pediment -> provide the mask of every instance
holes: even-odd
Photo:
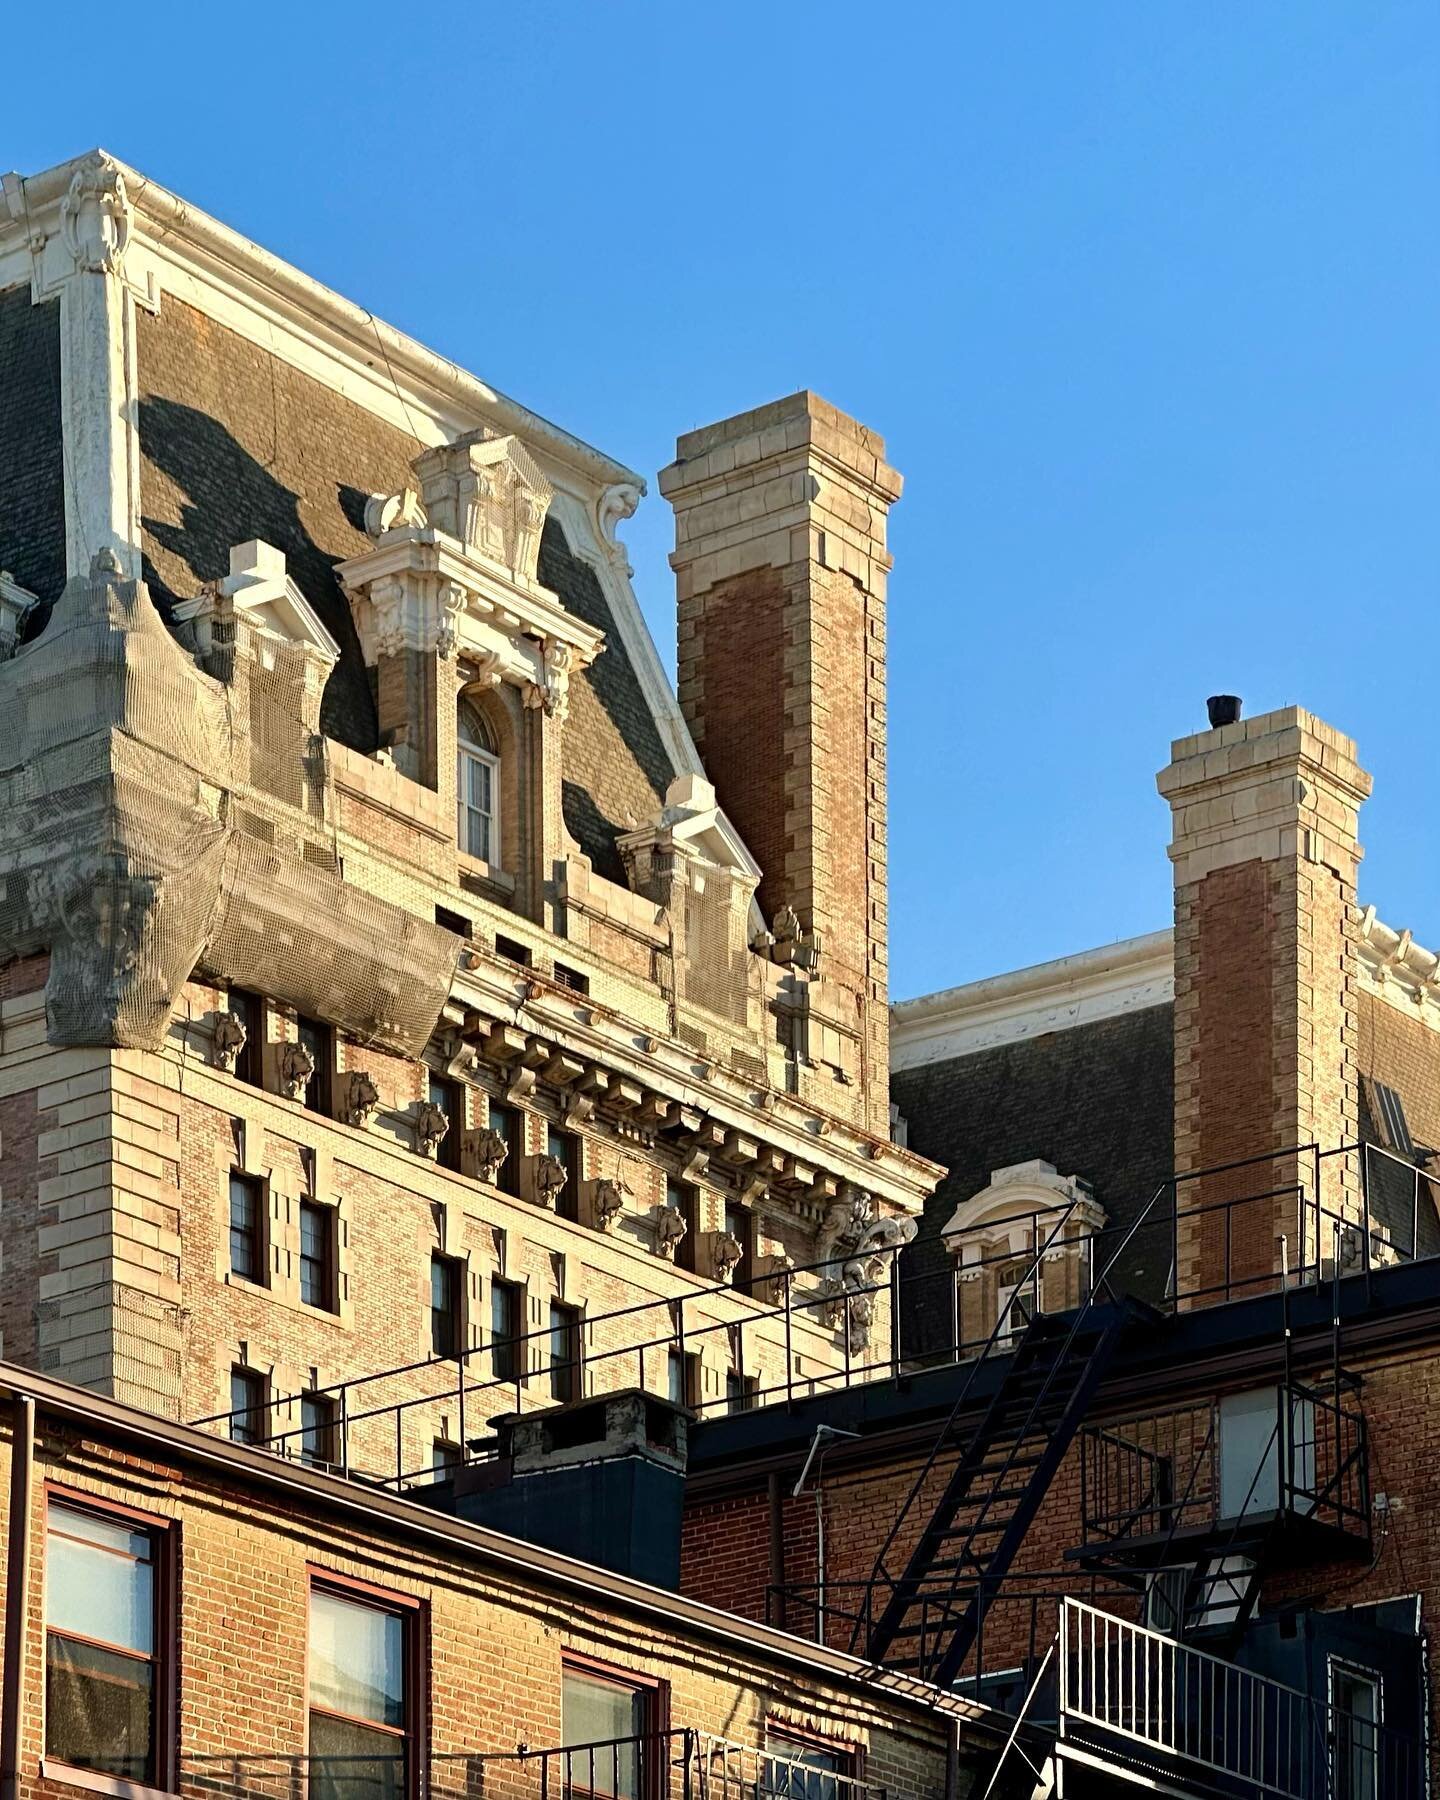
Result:
[[[337,644],[293,579],[287,575],[285,553],[261,540],[252,540],[231,548],[229,576],[220,584],[221,592],[231,597],[237,610],[244,613],[253,626],[287,643],[302,644],[329,663],[337,662],[341,653]]]

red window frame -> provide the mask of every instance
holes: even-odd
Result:
[[[153,1782],[141,1783],[74,1764],[48,1751],[48,1715],[42,1679],[42,1740],[41,1774],[92,1791],[122,1798],[176,1792],[178,1753],[178,1674],[177,1667],[179,1531],[176,1521],[58,1483],[43,1482],[44,1529],[42,1535],[42,1669],[48,1671],[48,1571],[51,1504],[104,1520],[123,1523],[143,1531],[151,1538],[153,1578],[153,1699],[152,1704]],[[118,1648],[101,1639],[81,1638],[71,1632],[57,1632],[56,1636],[113,1650]]]
[[[573,1673],[628,1692],[642,1700],[644,1724],[636,1736],[654,1744],[654,1753],[639,1757],[637,1800],[664,1800],[669,1762],[665,1749],[670,1730],[670,1685],[665,1679],[602,1660],[588,1653],[567,1647],[561,1650],[561,1714],[563,1738],[563,1686],[566,1675]],[[577,1770],[567,1763],[567,1793],[582,1798],[592,1792],[577,1778]],[[596,1789],[595,1800],[613,1800],[604,1790]]]
[[[428,1730],[428,1608],[421,1598],[400,1593],[314,1564],[306,1564],[306,1633],[304,1701],[307,1792],[311,1713],[315,1710],[403,1740],[406,1748],[405,1787],[406,1800],[419,1800],[428,1790],[429,1735]],[[371,1609],[398,1615],[402,1621],[402,1653],[406,1725],[402,1731],[311,1704],[311,1660],[310,1599],[317,1590]]]

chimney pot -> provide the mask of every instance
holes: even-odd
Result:
[[[1242,710],[1242,698],[1234,695],[1211,695],[1206,701],[1209,724],[1213,729],[1239,722]]]

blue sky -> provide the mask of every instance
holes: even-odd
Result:
[[[1300,701],[1356,736],[1377,789],[1363,816],[1362,896],[1426,944],[1440,944],[1440,833],[1433,806],[1440,460],[1440,7],[1415,0],[1029,0],[1024,4],[650,4],[528,1],[519,7],[146,6],[116,29],[112,9],[17,7],[6,21],[7,82],[0,164],[32,172],[96,142],[653,478],[628,535],[646,613],[667,660],[674,656],[669,514],[652,481],[679,431],[808,385],[884,433],[907,490],[891,521],[891,954],[896,995],[907,995],[1154,928],[1169,921],[1168,815],[1152,784],[1173,736],[1200,726],[1208,692],[1239,691],[1252,711]]]

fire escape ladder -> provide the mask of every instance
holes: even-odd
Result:
[[[869,1660],[913,1671],[943,1687],[952,1684],[1075,1436],[1124,1330],[1140,1313],[1135,1302],[1101,1306],[1086,1303],[1073,1317],[1039,1315],[1032,1321],[1004,1371],[978,1425],[968,1433],[952,1413],[927,1469],[954,1456],[944,1489],[870,1635],[866,1650]]]

